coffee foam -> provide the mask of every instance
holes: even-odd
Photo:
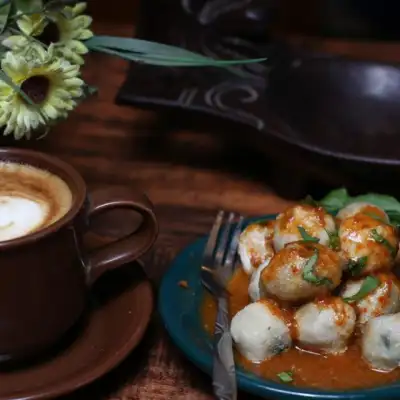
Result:
[[[72,195],[66,183],[59,177],[47,171],[29,165],[9,162],[0,162],[0,241],[14,239],[42,229],[52,224],[64,216],[72,206]]]

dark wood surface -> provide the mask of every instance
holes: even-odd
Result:
[[[83,73],[87,81],[99,87],[99,94],[80,106],[67,121],[56,127],[44,140],[19,144],[56,155],[76,167],[91,187],[114,184],[131,186],[142,190],[150,197],[155,206],[160,225],[160,235],[154,248],[146,258],[146,272],[156,287],[163,273],[180,248],[208,230],[218,209],[233,210],[248,215],[277,212],[287,203],[272,192],[262,177],[263,159],[259,160],[256,173],[246,168],[241,157],[241,149],[212,132],[212,127],[197,132],[177,129],[166,120],[151,112],[115,105],[114,100],[117,92],[124,79],[128,66],[127,62],[107,56],[93,54],[88,57]],[[89,387],[69,396],[63,400],[131,400],[135,399],[152,400],[201,400],[212,399],[210,380],[196,368],[190,364],[170,342],[155,312],[153,320],[144,341],[121,366]],[[133,31],[133,15],[125,20],[105,20],[100,6],[101,15],[95,22],[96,33],[131,36]],[[125,13],[131,13],[131,7],[125,6]],[[122,7],[124,1],[117,1]]]
[[[99,94],[80,106],[67,121],[61,124],[44,140],[23,145],[48,152],[60,157],[78,169],[91,187],[102,185],[117,184],[135,187],[146,192],[155,205],[160,225],[160,234],[154,249],[145,258],[147,275],[157,286],[163,273],[180,248],[208,230],[218,209],[232,210],[248,215],[275,213],[289,203],[275,194],[263,172],[265,161],[254,152],[246,149],[246,156],[253,161],[248,166],[243,162],[243,148],[214,133],[213,125],[195,132],[182,129],[170,124],[169,120],[152,112],[114,105],[115,96],[124,79],[128,66],[126,62],[107,56],[93,54],[88,57],[84,72],[87,81],[99,87]],[[135,399],[158,400],[212,400],[210,380],[186,360],[176,347],[172,346],[155,312],[152,323],[143,342],[122,365],[89,387],[64,398],[64,400],[131,400]],[[94,27],[98,34],[131,36],[133,31],[134,9],[137,2],[114,0],[111,7],[109,2],[90,2],[93,15],[97,18]],[[348,47],[340,47],[342,52],[348,52]],[[251,398],[245,395],[240,398]]]

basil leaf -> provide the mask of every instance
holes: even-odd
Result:
[[[301,235],[303,240],[307,242],[311,242],[318,243],[319,241],[319,239],[312,236],[308,234],[304,228],[300,226],[298,226],[298,229]]]
[[[364,257],[361,257],[356,260],[353,259],[349,261],[348,265],[348,269],[350,273],[352,276],[356,276],[360,274],[364,269],[366,266],[368,259],[368,257],[366,256],[362,256]]]
[[[289,371],[283,371],[285,372],[278,373],[277,376],[281,381],[285,383],[289,383],[293,381],[293,372]]]
[[[340,250],[340,239],[338,233],[338,231],[331,232],[326,230],[327,235],[328,233],[329,238],[329,242],[328,246],[333,250]]]
[[[322,278],[317,276],[314,272],[314,268],[318,260],[319,254],[319,253],[318,249],[314,249],[314,253],[307,261],[303,269],[303,271],[302,276],[304,280],[317,286],[323,285],[327,285],[332,284],[331,280],[325,277]]]
[[[377,214],[373,212],[370,212],[366,211],[368,212],[363,212],[363,214],[370,217],[383,224],[388,225],[388,222],[383,219],[382,217]]]
[[[388,210],[386,212],[391,222],[392,226],[399,230],[400,227],[400,211]]]
[[[372,229],[371,231],[371,235],[372,239],[376,241],[376,242],[385,246],[389,251],[392,257],[395,258],[397,253],[397,249],[393,246],[392,245],[388,240],[378,233],[376,229]]]
[[[341,188],[331,191],[329,194],[319,201],[319,204],[323,207],[329,212],[334,213],[336,212],[345,206],[348,202],[350,198],[349,194],[345,188]]]
[[[380,280],[375,277],[370,276],[366,277],[361,286],[358,292],[352,296],[343,299],[345,302],[350,303],[355,302],[361,300],[376,289],[380,284]]]
[[[388,215],[391,222],[395,222],[400,226],[400,202],[394,197],[386,195],[373,193],[369,193],[352,197],[350,196],[345,188],[341,188],[332,191],[319,201],[315,202],[320,206],[324,207],[329,212],[333,214],[337,213],[342,208],[349,204],[356,202],[364,202],[372,204],[383,209]],[[312,198],[308,197],[305,201],[314,201]]]
[[[381,208],[387,212],[390,211],[394,211],[400,213],[400,202],[395,198],[391,196],[379,194],[372,193],[368,193],[368,194],[356,196],[351,199],[351,202],[365,202],[376,205]]]

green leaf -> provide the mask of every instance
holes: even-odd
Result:
[[[7,25],[9,18],[11,12],[12,6],[11,2],[8,2],[0,7],[0,34],[3,33]]]
[[[95,36],[85,41],[85,45],[91,50],[105,53],[115,55],[128,60],[142,62],[147,64],[169,66],[210,66],[221,67],[266,61],[266,58],[262,58],[242,60],[215,60],[185,49],[169,45],[133,38],[129,38],[105,36]]]
[[[285,372],[278,373],[277,376],[281,381],[285,383],[289,383],[293,381],[293,372],[289,371],[283,371]]]
[[[365,202],[373,204],[381,208],[386,211],[395,211],[400,213],[400,202],[395,198],[391,196],[379,194],[371,193],[360,195],[352,198],[350,202]]]
[[[11,3],[11,0],[1,0],[0,3],[0,7],[4,7],[2,6],[7,5]]]
[[[380,284],[380,280],[375,277],[369,276],[367,277],[366,277],[361,286],[358,292],[352,296],[343,299],[345,302],[350,303],[362,300],[364,298],[369,294],[375,290]]]
[[[298,226],[298,229],[301,235],[303,240],[307,242],[311,242],[318,243],[319,241],[319,239],[312,236],[308,234],[304,228],[300,226]]]
[[[378,233],[376,229],[372,229],[370,233],[373,240],[380,244],[381,244],[386,247],[389,251],[392,257],[395,258],[397,253],[397,249],[384,237],[380,234]]]
[[[325,230],[328,235],[329,239],[329,243],[328,245],[331,249],[335,250],[339,250],[340,248],[340,239],[338,233],[338,231],[331,232],[327,230]]]
[[[43,9],[43,1],[41,0],[13,0],[14,3],[17,9],[23,13],[29,13],[36,12]]]
[[[373,212],[363,212],[363,214],[370,217],[383,224],[388,225],[388,222],[383,218],[379,215]]]
[[[323,207],[329,212],[335,213],[346,205],[350,198],[349,194],[345,188],[341,188],[332,191],[326,196],[318,202],[322,207]]]
[[[327,285],[332,284],[331,280],[325,277],[321,278],[316,275],[315,274],[314,269],[317,262],[318,261],[319,253],[318,249],[314,249],[314,253],[307,261],[303,269],[303,271],[302,275],[304,280],[317,286],[323,285]]]
[[[352,276],[356,276],[360,274],[363,271],[367,264],[368,258],[367,256],[364,256],[357,259],[356,260],[352,259],[348,262],[348,269],[350,273]]]
[[[364,202],[372,204],[384,210],[389,217],[391,223],[397,227],[400,227],[400,202],[395,198],[391,196],[373,193],[369,193],[353,197],[350,196],[345,188],[341,188],[332,191],[322,199],[316,203],[326,209],[330,214],[335,214],[342,208],[349,204],[356,202]]]

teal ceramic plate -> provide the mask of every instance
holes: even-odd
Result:
[[[204,291],[200,281],[200,268],[202,254],[208,237],[203,237],[183,249],[173,262],[163,279],[159,295],[159,309],[166,328],[175,343],[195,365],[211,376],[212,370],[212,340],[202,327],[199,310]],[[256,376],[239,368],[237,372],[238,385],[241,390],[269,399],[291,400],[295,399],[354,400],[392,400],[400,398],[400,383],[363,390],[336,392],[338,391],[307,390],[263,379]],[[179,282],[183,280],[188,282],[189,289],[179,288]],[[268,215],[263,219],[272,219],[276,216]]]

